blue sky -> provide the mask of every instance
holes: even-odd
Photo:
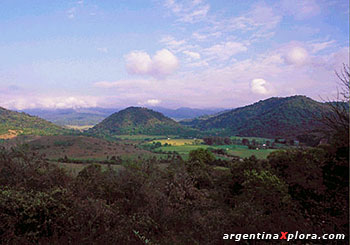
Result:
[[[207,0],[111,0],[107,1],[87,0],[66,1],[46,0],[0,0],[0,106],[12,109],[40,108],[110,107],[124,107],[132,105],[169,107],[174,108],[185,106],[201,108],[220,107],[230,108],[244,105],[274,96],[306,95],[318,100],[335,96],[337,81],[334,71],[340,69],[343,63],[349,63],[349,0],[306,0],[302,1],[286,0],[275,1]]]

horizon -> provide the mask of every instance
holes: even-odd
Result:
[[[242,105],[235,107],[209,107],[205,108],[183,107],[176,107],[174,108],[158,106],[144,105],[128,105],[124,107],[98,107],[100,106],[92,107],[80,107],[58,108],[53,108],[41,107],[22,109],[13,109],[16,111],[21,112],[25,112],[35,110],[51,111],[60,110],[78,110],[91,109],[116,110],[116,112],[124,110],[130,108],[144,108],[157,111],[157,109],[173,110],[174,111],[182,109],[199,110],[210,110],[220,112],[228,110],[232,110],[252,105],[259,102],[264,101],[275,98],[276,99],[284,99],[294,97],[305,97],[313,100],[320,103],[336,102],[336,100],[332,101],[326,101],[321,99],[319,100],[315,100],[307,96],[303,95],[290,95],[292,96],[288,96],[282,97],[276,96],[253,102],[249,104]],[[4,108],[10,110],[12,109]]]
[[[82,0],[62,2],[58,1],[34,1],[5,0],[0,3],[0,26],[2,34],[0,44],[0,106],[11,110],[39,109],[112,108],[125,108],[129,106],[158,107],[169,109],[189,108],[196,109],[230,109],[244,106],[273,97],[288,97],[299,93],[320,102],[323,98],[335,98],[337,94],[337,79],[335,71],[340,71],[343,63],[349,62],[349,1],[312,0],[297,2],[291,0],[269,1],[209,1],[203,0],[181,1],[177,0],[127,1],[112,1]]]

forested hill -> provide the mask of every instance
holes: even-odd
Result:
[[[146,108],[136,107],[130,107],[123,110],[113,114],[105,119],[100,123],[95,126],[88,131],[88,133],[95,134],[111,135],[134,134],[163,135],[182,135],[191,134],[195,132],[195,130],[182,126],[182,125],[158,112]]]
[[[230,135],[251,136],[273,138],[279,137],[286,138],[290,138],[307,133],[320,127],[320,122],[314,119],[321,115],[321,113],[326,113],[330,112],[330,107],[325,103],[321,103],[313,100],[305,96],[293,96],[284,98],[274,97],[243,107],[237,108],[207,119],[196,119],[189,121],[183,121],[182,124],[201,130],[209,130],[224,135]]]
[[[5,109],[5,108],[0,107],[0,134],[1,138],[10,138],[19,134],[30,135],[52,135],[61,134],[69,131],[63,128],[45,120],[38,117],[32,116],[22,112],[22,113]]]

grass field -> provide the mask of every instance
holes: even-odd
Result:
[[[149,143],[153,143],[159,142],[163,145],[167,143],[167,144],[171,144],[173,146],[193,145],[198,145],[202,143],[204,141],[201,139],[173,139],[169,138],[171,139],[165,139],[155,140]]]
[[[263,149],[255,150],[248,149],[248,147],[247,146],[239,145],[223,145],[219,146],[197,145],[173,145],[171,146],[163,146],[156,149],[164,152],[173,151],[179,152],[178,153],[185,159],[187,159],[189,152],[196,149],[201,148],[208,149],[206,148],[226,149],[228,153],[228,154],[238,156],[242,158],[246,158],[251,156],[254,155],[259,159],[266,159],[269,154],[274,151],[276,150],[274,149]]]
[[[266,159],[269,154],[274,151],[277,151],[274,149],[261,149],[257,150],[253,149],[248,149],[248,147],[247,146],[239,145],[225,145],[221,146],[216,146],[213,148],[226,149],[229,154],[232,155],[238,156],[242,158],[246,158],[251,156],[254,155],[259,159]]]

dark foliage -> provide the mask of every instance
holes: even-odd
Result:
[[[100,165],[89,165],[79,173],[77,177],[70,177],[61,169],[46,162],[41,156],[29,154],[22,150],[0,150],[0,243],[5,244],[187,244],[222,244],[223,234],[228,232],[255,233],[260,232],[300,231],[320,234],[327,233],[341,233],[348,234],[348,179],[346,159],[339,156],[337,150],[333,145],[314,149],[282,151],[274,153],[266,160],[259,160],[254,157],[241,161],[225,162],[231,171],[214,168],[213,163],[218,162],[209,150],[199,149],[191,152],[188,162],[178,158],[169,158],[170,163],[167,169],[161,170],[156,159],[152,159],[128,163],[123,171],[116,172],[110,168],[103,171]]]

